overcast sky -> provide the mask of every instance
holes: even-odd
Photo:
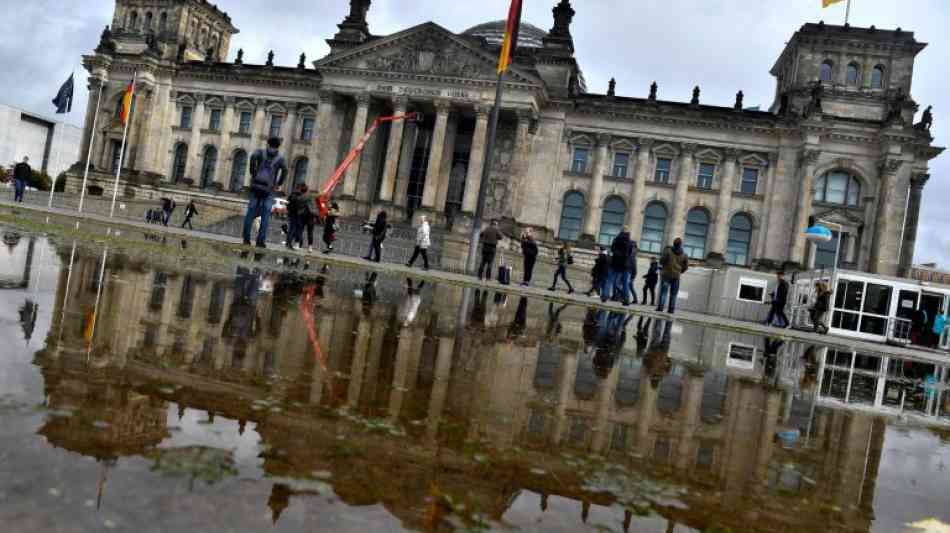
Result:
[[[693,85],[701,85],[703,103],[731,106],[738,89],[745,91],[745,106],[770,106],[775,84],[768,72],[790,36],[805,22],[843,23],[845,2],[823,10],[819,0],[575,0],[576,14],[572,28],[578,59],[584,71],[589,91],[604,93],[609,78],[616,77],[618,95],[646,96],[651,81],[658,81],[660,99],[688,101]],[[3,87],[0,102],[44,114],[52,113],[51,98],[71,71],[77,71],[76,105],[67,121],[82,125],[87,96],[80,55],[93,51],[103,27],[111,22],[114,1],[109,0],[0,0],[0,12],[16,14],[16,21],[0,32],[0,63]],[[348,10],[349,0],[217,0],[217,6],[229,13],[240,32],[232,41],[231,56],[243,47],[247,63],[263,63],[269,49],[276,51],[276,64],[294,66],[301,51],[312,61],[329,52],[324,40],[331,37]],[[950,0],[853,0],[851,25],[916,31],[917,40],[930,43],[917,59],[912,97],[923,107],[934,104],[936,145],[946,145],[950,110],[950,91],[941,90],[937,82],[947,74],[950,40],[942,37],[950,21]],[[478,23],[506,17],[508,0],[481,0],[477,2],[451,2],[443,0],[374,0],[368,16],[371,32],[384,35],[430,20],[458,33]],[[937,261],[950,268],[950,211],[940,204],[950,197],[950,153],[931,163],[931,180],[927,186],[915,261]],[[551,11],[557,0],[525,0],[524,20],[547,30],[553,23]]]

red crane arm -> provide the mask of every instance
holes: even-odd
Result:
[[[321,218],[325,218],[328,212],[328,205],[329,199],[333,191],[342,179],[345,173],[350,166],[362,153],[368,140],[372,137],[382,123],[402,120],[411,121],[419,120],[419,114],[414,112],[390,116],[382,116],[377,118],[366,131],[354,148],[350,151],[346,157],[339,165],[324,185],[316,201],[319,213]]]

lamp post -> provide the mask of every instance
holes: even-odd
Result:
[[[833,266],[833,274],[836,273],[839,263],[842,234],[843,227],[839,224],[821,221],[812,224],[806,229],[805,234],[806,240],[817,243],[822,242],[828,242],[834,238],[832,231],[827,228],[828,225],[834,226],[838,232],[835,250],[835,256]]]

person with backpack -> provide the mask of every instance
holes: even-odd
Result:
[[[421,216],[419,228],[417,228],[416,243],[414,251],[406,267],[412,267],[415,261],[420,255],[423,259],[423,266],[424,270],[429,270],[429,261],[427,251],[431,243],[430,227],[426,216]]]
[[[371,237],[370,249],[367,256],[362,259],[379,263],[381,260],[381,255],[382,245],[389,232],[390,226],[387,221],[387,215],[386,211],[380,211],[377,216],[375,221],[370,227],[372,232]]]
[[[655,305],[656,294],[655,289],[659,279],[659,273],[660,269],[658,261],[654,257],[651,261],[647,274],[642,278],[645,280],[642,292],[642,296],[643,304],[647,305],[647,294],[649,293],[650,297],[650,301],[649,305]]]
[[[192,222],[192,218],[199,214],[194,201],[190,199],[185,211],[185,217],[181,227],[183,228],[187,225],[190,230],[193,230]]]
[[[523,255],[524,267],[523,281],[521,285],[524,287],[530,286],[537,257],[539,253],[539,247],[533,236],[533,231],[530,227],[525,229],[521,236],[521,247]]]
[[[557,269],[551,287],[547,290],[551,291],[555,291],[557,286],[558,278],[562,279],[568,285],[568,293],[571,294],[574,292],[573,288],[567,277],[567,269],[568,265],[573,264],[573,258],[570,247],[567,243],[563,243],[557,250]]]
[[[625,227],[613,240],[611,246],[611,252],[610,267],[606,282],[601,288],[601,301],[605,302],[617,296],[618,283],[622,292],[622,300],[624,305],[629,305],[630,301],[630,274],[628,270],[628,261],[631,254],[631,247],[632,243],[629,232]]]
[[[250,169],[251,179],[250,194],[243,227],[243,244],[248,247],[251,243],[251,231],[255,220],[260,218],[260,228],[257,235],[256,244],[258,248],[266,248],[266,241],[271,211],[274,201],[273,194],[280,190],[288,173],[288,169],[285,159],[278,153],[282,141],[277,137],[270,137],[267,142],[267,148],[256,150],[250,159]]]
[[[336,202],[333,202],[324,221],[323,241],[326,246],[326,248],[323,253],[328,254],[332,253],[334,249],[333,243],[337,240],[337,233],[339,229],[338,222],[340,208]]]
[[[661,255],[660,264],[662,268],[661,281],[661,287],[657,311],[662,313],[668,293],[670,298],[667,312],[671,314],[675,313],[676,302],[678,295],[680,285],[681,275],[687,271],[689,265],[688,258],[682,246],[682,238],[676,238],[671,246],[666,247]]]

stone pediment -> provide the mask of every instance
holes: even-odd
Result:
[[[859,228],[864,225],[864,220],[860,215],[860,210],[843,208],[830,208],[822,211],[816,210],[815,215],[816,219],[822,221],[840,225],[846,228]]]
[[[464,39],[434,23],[429,22],[392,35],[373,40],[349,50],[328,56],[313,63],[316,69],[321,70],[337,69],[378,72],[382,77],[412,75],[442,78],[457,78],[471,80],[494,81],[497,77],[497,55],[481,49]],[[540,82],[537,78],[513,66],[507,73],[507,81],[535,84]]]

